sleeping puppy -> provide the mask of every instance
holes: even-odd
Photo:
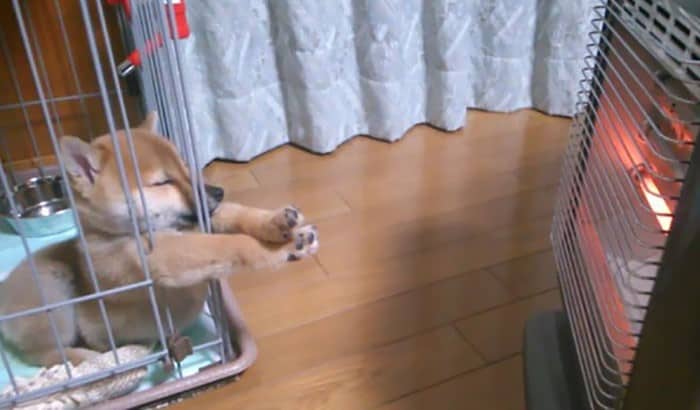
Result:
[[[157,118],[152,112],[140,126],[131,130],[138,164],[131,163],[124,131],[118,133],[128,184],[134,199],[135,212],[142,234],[140,239],[146,249],[145,216],[138,193],[134,169],[137,165],[142,179],[147,211],[153,230],[154,247],[146,256],[162,318],[167,304],[178,329],[185,328],[197,318],[202,309],[207,293],[206,281],[245,270],[270,268],[315,254],[319,248],[318,235],[314,226],[304,225],[304,217],[296,208],[289,206],[274,210],[257,209],[223,201],[223,189],[207,186],[206,206],[211,215],[213,234],[194,232],[196,207],[188,172],[172,143],[155,133]],[[41,290],[48,303],[91,294],[97,290],[86,265],[85,252],[91,257],[100,291],[145,280],[127,204],[120,183],[114,147],[108,135],[103,135],[89,144],[75,137],[62,137],[61,153],[76,200],[76,210],[82,224],[88,249],[82,249],[77,239],[44,249],[33,256],[40,284],[34,283],[29,259],[20,264],[0,286],[0,316],[41,306]],[[109,341],[98,303],[94,300],[53,310],[52,315],[67,357],[74,365],[109,348]],[[104,301],[117,345],[154,343],[159,339],[146,287],[105,297]],[[26,360],[34,365],[47,366],[62,363],[47,314],[41,313],[0,323],[3,337],[21,351]]]

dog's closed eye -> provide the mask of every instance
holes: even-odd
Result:
[[[157,181],[150,184],[152,186],[160,186],[173,184],[174,181],[170,179],[166,179],[158,181]]]

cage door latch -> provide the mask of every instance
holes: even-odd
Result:
[[[167,338],[167,344],[169,360],[166,361],[164,365],[166,371],[169,372],[173,370],[173,361],[180,363],[188,356],[193,353],[193,346],[190,338],[186,336],[183,336],[176,332]]]

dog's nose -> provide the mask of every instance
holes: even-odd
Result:
[[[205,184],[206,199],[205,203],[207,211],[211,214],[215,211],[219,204],[222,200],[224,196],[224,191],[222,188],[210,185]]]
[[[205,185],[205,190],[207,194],[207,196],[213,199],[217,204],[221,202],[224,196],[224,191],[223,189],[219,187],[206,184]]]

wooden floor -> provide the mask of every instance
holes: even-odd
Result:
[[[321,251],[315,259],[298,262],[278,271],[243,274],[230,280],[259,344],[259,361],[238,381],[178,403],[174,408],[248,409],[524,409],[520,348],[524,321],[533,312],[560,304],[548,237],[555,192],[569,121],[524,110],[512,115],[470,112],[465,129],[449,135],[424,126],[414,128],[401,142],[389,144],[358,137],[328,156],[316,156],[291,147],[280,148],[247,164],[214,163],[206,172],[213,182],[225,185],[228,199],[256,206],[275,207],[294,202],[320,229]]]

